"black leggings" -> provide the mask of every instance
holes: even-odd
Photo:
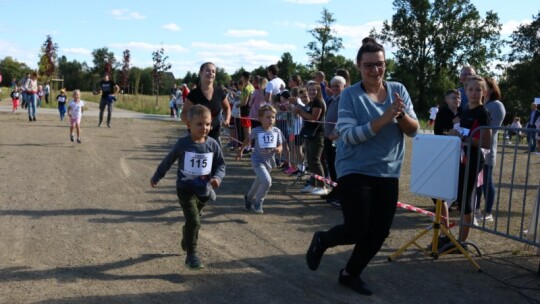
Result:
[[[351,276],[359,276],[370,261],[381,248],[390,231],[396,208],[398,198],[399,182],[398,178],[391,178],[373,177],[360,174],[351,174],[338,179],[338,197],[341,202],[344,223],[333,227],[321,236],[321,244],[326,247],[355,244],[354,248],[345,269]]]

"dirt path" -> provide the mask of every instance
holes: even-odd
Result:
[[[525,303],[526,299],[488,275],[476,272],[460,255],[445,256],[435,262],[411,248],[397,262],[388,263],[386,258],[427,224],[425,217],[398,210],[392,232],[382,250],[365,272],[365,278],[374,288],[376,294],[368,299],[338,285],[336,276],[345,263],[351,248],[345,247],[328,250],[317,273],[307,269],[304,256],[313,232],[328,228],[341,221],[341,213],[318,199],[299,194],[301,183],[290,187],[294,179],[278,172],[274,173],[274,185],[266,202],[264,215],[249,214],[242,209],[242,197],[253,177],[247,161],[235,162],[227,150],[227,175],[218,193],[218,201],[204,210],[199,246],[206,269],[191,272],[182,265],[185,257],[179,246],[181,224],[184,220],[174,191],[174,167],[156,189],[149,188],[149,179],[160,161],[184,130],[178,123],[151,119],[131,118],[127,110],[113,113],[113,128],[98,128],[94,103],[83,120],[83,144],[70,143],[68,136],[68,123],[58,121],[55,111],[41,111],[36,122],[28,123],[24,111],[14,115],[4,110],[8,105],[4,100],[0,109],[0,303],[365,303]],[[537,257],[523,256],[512,257],[511,249],[499,237],[491,241],[500,245],[497,250],[486,250],[493,260],[510,260],[526,269],[506,263],[495,264],[487,260],[477,259],[485,272],[501,279],[530,273],[538,264]],[[540,300],[538,291],[522,291],[530,297]],[[407,190],[404,179],[401,192]]]

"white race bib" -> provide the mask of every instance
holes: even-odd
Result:
[[[258,133],[258,141],[260,148],[266,149],[269,148],[276,148],[277,146],[277,136],[278,135],[273,132],[267,132],[263,133]]]
[[[185,174],[198,176],[207,175],[211,173],[212,164],[213,158],[213,153],[202,153],[186,152],[184,159],[184,172]]]

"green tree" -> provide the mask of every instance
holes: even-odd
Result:
[[[48,34],[46,40],[43,44],[41,48],[41,52],[38,67],[38,72],[40,75],[44,75],[47,80],[49,80],[54,76],[56,69],[57,54],[58,50],[58,45],[52,41],[52,37]]]
[[[94,66],[91,72],[99,77],[101,75],[105,73],[109,74],[113,78],[113,69],[116,68],[116,59],[113,52],[111,52],[105,47],[99,49],[95,49],[92,51],[93,61]]]
[[[215,83],[220,86],[225,86],[226,88],[232,78],[231,77],[223,68],[216,67],[216,72]]]
[[[128,84],[129,75],[130,67],[130,58],[131,60],[130,52],[127,48],[123,53],[123,57],[121,73],[120,80],[121,86],[123,90],[127,90]]]
[[[500,80],[500,85],[503,96],[503,100],[508,114],[507,117],[511,119],[512,116],[528,116],[531,104],[535,98],[540,96],[538,89],[540,88],[540,75],[538,72],[540,69],[540,41],[539,37],[540,29],[540,13],[538,13],[530,24],[522,24],[511,34],[511,39],[508,43],[512,50],[507,59],[511,64],[507,67]]]
[[[327,68],[327,58],[333,54],[337,53],[341,49],[343,48],[342,42],[342,38],[336,36],[336,32],[332,27],[336,20],[333,18],[333,14],[329,12],[325,7],[321,14],[321,19],[318,21],[319,25],[308,31],[312,35],[315,40],[308,43],[306,47],[308,50],[307,54],[310,58],[313,67],[318,70],[325,71]]]
[[[468,64],[474,66],[478,73],[485,73],[490,62],[498,58],[502,44],[499,33],[501,26],[497,14],[490,11],[486,12],[485,18],[481,18],[479,13],[469,0],[394,0],[393,5],[396,11],[392,18],[391,22],[385,21],[381,33],[374,36],[383,42],[387,42],[399,48],[395,54],[396,66],[394,77],[405,84],[420,114],[425,112],[442,94],[450,82],[454,83],[453,87],[457,87],[458,82],[457,73],[461,66]]]
[[[297,65],[294,61],[292,55],[288,52],[284,52],[286,53],[283,53],[280,59],[277,63],[278,69],[279,69],[278,73],[278,77],[282,78],[287,84],[287,81],[290,77],[291,75],[295,74]]]
[[[86,63],[81,63],[75,60],[71,61],[67,60],[66,56],[61,56],[58,61],[58,71],[60,75],[64,80],[64,87],[69,90],[79,89],[84,90],[93,90],[92,83],[86,81],[89,72]]]
[[[162,46],[160,49],[155,51],[152,53],[153,65],[152,73],[153,85],[154,90],[156,97],[156,108],[158,105],[158,100],[159,92],[160,88],[163,88],[163,77],[164,73],[171,69],[172,65],[166,62],[169,57],[164,55],[164,49]]]
[[[12,57],[8,56],[0,60],[0,70],[2,74],[2,79],[1,86],[10,86],[11,82],[15,79],[15,80],[19,81],[25,76],[33,70],[24,63],[19,62],[15,60]]]

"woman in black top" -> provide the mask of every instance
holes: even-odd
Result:
[[[231,112],[229,103],[225,92],[219,87],[214,85],[216,74],[216,65],[210,62],[207,62],[201,65],[199,73],[200,81],[199,85],[188,94],[184,103],[183,110],[181,116],[182,121],[187,121],[187,114],[189,110],[193,105],[198,104],[204,105],[210,109],[212,120],[211,130],[208,135],[220,142],[219,138],[220,132],[220,125],[222,124],[228,127],[230,120]]]

